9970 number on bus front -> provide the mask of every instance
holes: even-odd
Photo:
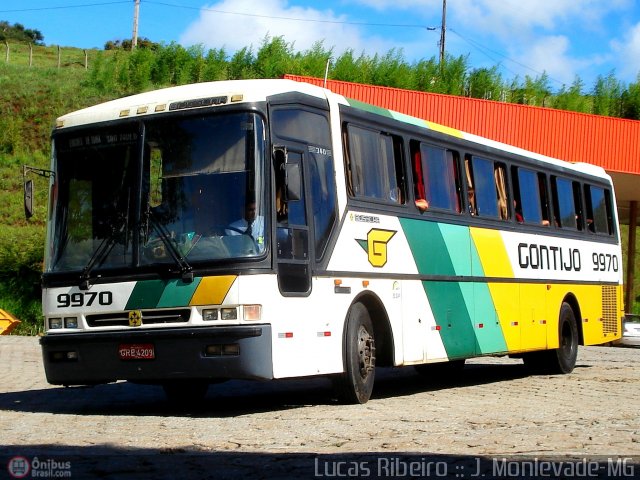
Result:
[[[600,253],[595,252],[592,254],[593,270],[596,271],[612,271],[617,272],[619,268],[618,259],[617,255]]]
[[[104,291],[100,292],[78,292],[70,294],[62,293],[57,296],[57,306],[60,308],[90,306],[95,304],[104,306],[113,304],[113,294],[109,291]]]

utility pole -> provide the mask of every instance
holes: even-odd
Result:
[[[440,66],[442,67],[444,63],[445,56],[445,52],[446,20],[446,0],[443,0],[442,17],[441,30],[440,43],[439,41],[440,51]]]
[[[134,8],[134,16],[133,31],[132,44],[131,48],[132,50],[136,48],[137,44],[138,36],[138,24],[139,14],[140,0],[134,0],[135,5]]]

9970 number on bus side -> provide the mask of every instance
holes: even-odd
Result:
[[[104,291],[100,292],[78,292],[70,294],[64,293],[57,295],[57,304],[58,308],[77,307],[90,306],[94,304],[105,306],[113,304],[113,294],[109,291]]]
[[[595,252],[592,254],[593,270],[596,271],[611,271],[618,272],[619,268],[618,259],[617,255],[600,253]]]

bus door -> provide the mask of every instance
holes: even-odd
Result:
[[[275,201],[276,231],[275,247],[277,262],[279,289],[283,295],[297,295],[308,296],[311,291],[310,253],[309,246],[309,228],[307,220],[303,168],[303,151],[294,147],[278,145],[274,147],[273,158],[276,181],[276,197]]]

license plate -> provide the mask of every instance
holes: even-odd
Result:
[[[150,360],[155,358],[154,344],[120,344],[118,351],[120,360]]]

